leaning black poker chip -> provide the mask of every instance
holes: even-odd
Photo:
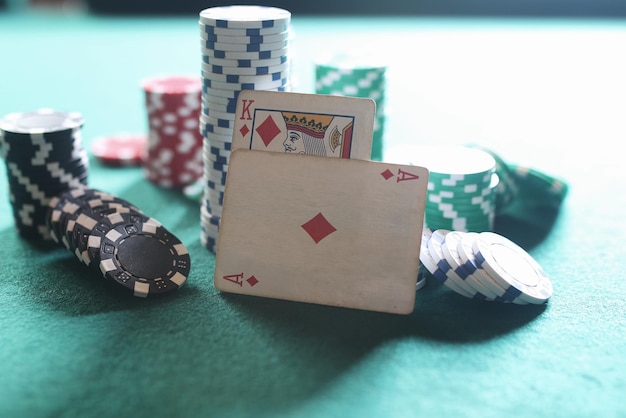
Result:
[[[104,277],[124,289],[129,290],[136,296],[145,297],[165,294],[177,290],[186,282],[190,269],[190,258],[186,247],[157,220],[148,216],[130,202],[115,196],[87,186],[80,186],[68,190],[50,200],[46,217],[46,224],[53,239],[75,255],[79,261],[101,272]]]
[[[190,269],[190,257],[186,248],[178,239],[162,226],[149,222],[140,224],[120,225],[112,229],[104,236],[100,248],[100,269],[105,278],[111,280],[129,290],[136,296],[143,297],[171,292],[180,288],[186,282]]]

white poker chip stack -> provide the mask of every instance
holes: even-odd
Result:
[[[504,236],[488,231],[479,233],[423,228],[420,255],[420,262],[430,277],[462,296],[475,300],[517,304],[522,305],[547,303],[553,294],[553,286],[548,276],[536,260],[520,246]]]
[[[232,142],[232,131],[238,94],[244,90],[290,91],[289,71],[290,67],[289,50],[291,12],[276,7],[248,6],[209,7],[199,13],[199,21],[201,44],[202,107],[200,117],[200,132],[203,136],[204,192],[201,202],[201,242],[210,251],[215,253],[224,195],[226,177]]]

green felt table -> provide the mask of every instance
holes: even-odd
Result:
[[[386,149],[403,144],[481,144],[499,153],[507,161],[532,167],[568,181],[570,191],[551,229],[541,230],[501,219],[497,226],[522,245],[539,261],[554,282],[554,296],[546,306],[520,306],[471,301],[432,281],[417,294],[414,314],[403,316],[223,294],[213,287],[214,256],[200,244],[199,205],[173,190],[162,189],[148,182],[139,168],[106,168],[92,158],[89,185],[126,198],[162,222],[187,245],[193,268],[185,286],[170,297],[153,300],[136,298],[117,291],[63,249],[20,239],[13,225],[4,166],[0,168],[0,347],[0,417],[362,417],[447,416],[470,417],[626,417],[626,279],[624,272],[626,184],[623,144],[626,133],[626,21],[506,20],[411,18],[294,17],[293,82],[295,91],[313,92],[313,56],[363,47],[386,58],[389,69]],[[83,112],[86,121],[83,131],[86,147],[97,135],[147,131],[140,79],[158,74],[199,74],[198,18],[118,18],[43,11],[35,13],[0,14],[0,114],[46,107]]]

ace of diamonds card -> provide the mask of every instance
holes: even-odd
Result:
[[[403,314],[412,313],[414,306],[428,174],[427,168],[358,160],[254,151],[239,149],[232,152],[217,248],[214,281],[216,288],[225,292],[367,310]]]
[[[254,90],[245,90],[238,95],[232,140],[232,150],[239,148],[295,154],[304,154],[343,158],[370,159],[375,113],[375,102],[371,99],[285,92]]]

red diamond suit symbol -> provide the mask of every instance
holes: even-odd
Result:
[[[281,131],[270,114],[259,126],[256,131],[266,147],[270,145],[270,144],[276,137]]]
[[[336,228],[324,217],[322,213],[319,213],[301,226],[309,235],[313,239],[316,244],[318,243],[332,233],[336,231]]]

